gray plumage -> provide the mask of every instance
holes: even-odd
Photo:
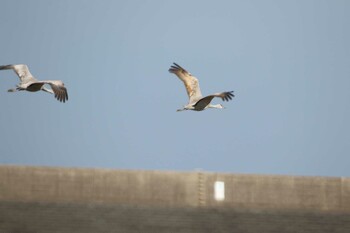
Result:
[[[220,104],[214,105],[210,104],[214,97],[220,97],[223,101],[227,101],[231,100],[234,96],[233,91],[217,93],[203,97],[200,90],[199,83],[198,79],[186,70],[174,62],[173,64],[175,64],[170,67],[169,72],[174,74],[184,83],[189,99],[189,103],[182,109],[178,109],[177,111],[189,110],[200,111],[204,110],[208,108],[225,108]]]
[[[36,92],[41,90],[49,93],[54,94],[55,98],[61,102],[64,102],[68,100],[68,94],[63,82],[59,80],[48,80],[40,81],[35,78],[34,77],[30,72],[26,64],[19,64],[15,65],[6,65],[0,66],[0,70],[7,70],[12,69],[18,76],[20,80],[20,82],[15,88],[7,90],[10,92],[23,91],[23,90],[31,92]],[[48,89],[43,85],[48,84],[52,89]]]

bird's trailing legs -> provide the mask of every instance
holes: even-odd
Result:
[[[25,89],[18,87],[10,89],[9,88],[8,92],[13,92],[25,90]]]

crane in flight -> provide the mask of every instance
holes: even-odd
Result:
[[[59,80],[48,80],[40,81],[33,77],[28,68],[27,65],[23,64],[18,64],[14,65],[6,65],[0,66],[0,70],[7,70],[12,69],[18,76],[20,80],[20,84],[17,84],[16,88],[10,89],[7,91],[10,92],[23,91],[36,92],[41,90],[49,93],[54,94],[55,98],[61,102],[65,102],[68,98],[68,94],[63,82]],[[48,84],[52,89],[48,89],[43,85]]]
[[[186,70],[177,64],[173,63],[168,72],[175,74],[184,84],[189,98],[189,103],[182,108],[176,111],[192,110],[196,111],[200,111],[204,110],[208,108],[212,108],[223,109],[223,105],[219,104],[211,104],[212,99],[215,97],[220,97],[223,101],[227,101],[231,100],[234,96],[233,91],[217,93],[213,94],[203,97],[200,90],[199,83],[198,79],[192,75]]]

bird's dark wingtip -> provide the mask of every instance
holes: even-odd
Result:
[[[168,71],[171,73],[174,73],[178,71],[179,70],[184,69],[182,67],[177,64],[178,63],[173,62],[173,66],[172,64]]]
[[[170,73],[175,73],[179,71],[188,73],[188,71],[187,71],[182,67],[176,63],[174,61],[173,64],[169,70]]]
[[[0,70],[12,69],[13,65],[2,65],[1,67],[0,65]]]
[[[235,96],[233,93],[233,91],[227,91],[229,92],[225,92],[223,97],[222,98],[223,101],[227,101],[232,100],[233,96],[234,98]]]

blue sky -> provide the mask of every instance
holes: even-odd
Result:
[[[105,1],[1,0],[0,16],[1,36],[0,65],[23,63],[28,64],[33,75],[39,79],[61,79],[69,91],[69,101],[63,105],[47,93],[8,93],[7,89],[14,87],[19,80],[12,71],[0,71],[1,130],[0,163],[5,164],[128,169],[148,169],[186,171],[201,169],[207,171],[238,173],[331,176],[350,176],[350,91],[350,1],[299,0],[289,1],[157,1]],[[168,70],[172,62],[177,62],[199,79],[203,94],[234,90],[236,96],[233,101],[223,103],[227,109],[210,109],[200,112],[175,112],[188,101],[183,84]],[[215,99],[213,103],[222,103],[220,99]]]

